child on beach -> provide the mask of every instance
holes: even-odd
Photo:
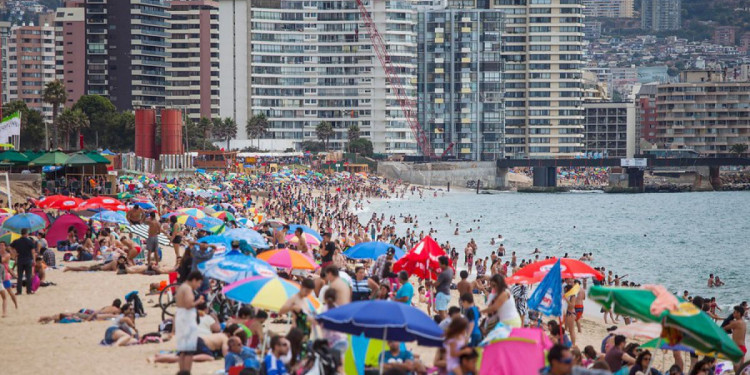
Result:
[[[446,351],[446,369],[449,374],[464,375],[461,371],[459,357],[464,354],[469,354],[472,349],[467,346],[467,334],[469,326],[469,322],[464,317],[458,317],[453,319],[445,332],[444,337],[445,339],[443,345]]]

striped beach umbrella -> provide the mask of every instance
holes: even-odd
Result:
[[[314,270],[318,268],[318,264],[303,254],[297,251],[288,249],[278,249],[274,250],[266,251],[258,255],[258,259],[264,260],[273,266],[288,269],[299,269]]]
[[[224,287],[223,291],[226,297],[244,304],[249,304],[257,308],[278,312],[284,304],[290,297],[299,292],[300,288],[299,284],[277,277],[254,276],[236,282]],[[311,293],[307,298],[308,306],[313,312],[320,307],[320,303]]]

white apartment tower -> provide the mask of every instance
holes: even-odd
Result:
[[[299,148],[300,143],[307,140],[317,140],[316,127],[322,121],[330,122],[336,133],[330,140],[330,149],[343,150],[347,141],[347,129],[354,124],[359,127],[361,136],[372,140],[375,152],[412,154],[417,152],[416,142],[373,48],[355,0],[220,0],[221,117],[234,117],[238,124],[238,140],[248,139],[243,130],[248,119],[257,114],[266,114],[269,122],[268,132],[260,142],[261,148],[272,149]],[[372,19],[387,45],[391,61],[408,96],[416,99],[416,12],[408,0],[366,1]],[[231,147],[242,147],[246,144],[241,141]]]
[[[582,105],[584,93],[582,72],[583,62],[583,6],[581,0],[491,0],[489,7],[505,10],[506,16],[502,55],[505,62],[503,78],[505,83],[505,125],[506,157],[572,157],[581,153],[583,145],[583,125],[584,115]]]

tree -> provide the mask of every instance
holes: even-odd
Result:
[[[320,142],[312,141],[303,141],[300,145],[303,151],[314,153],[325,151],[325,147],[324,143]]]
[[[332,125],[326,121],[322,121],[317,125],[316,129],[317,137],[322,141],[324,141],[326,150],[328,149],[329,143],[330,138],[334,135],[334,131]]]
[[[18,112],[21,114],[21,120],[20,143],[21,149],[40,149],[45,147],[45,123],[42,114],[38,111],[29,109],[25,102],[18,100],[6,104],[4,107],[5,113],[9,115]]]
[[[230,140],[236,137],[237,133],[237,125],[234,119],[228,117],[223,120],[218,118],[213,120],[212,135],[217,139],[222,141],[226,141],[227,145],[226,150],[229,151],[230,149]]]
[[[735,156],[740,157],[745,153],[746,153],[748,149],[748,145],[744,144],[734,144],[729,148],[729,152],[733,154],[735,154]]]
[[[349,145],[351,145],[351,141],[352,142],[360,138],[360,131],[359,127],[355,124],[356,125],[351,125],[348,129],[347,136]],[[352,152],[350,147],[349,152]]]
[[[360,138],[353,141],[349,142],[349,148],[350,152],[358,153],[364,156],[371,157],[373,154],[373,146],[371,140]]]
[[[69,142],[70,134],[75,133],[80,139],[80,134],[81,130],[88,127],[90,123],[88,117],[79,109],[74,110],[72,109],[65,109],[60,115],[58,119],[57,124],[63,136],[60,140],[64,150],[69,148]]]
[[[84,95],[75,103],[72,109],[77,110],[81,110],[88,118],[90,122],[90,126],[81,130],[87,144],[98,147],[99,143],[109,148],[123,151],[128,150],[132,150],[134,146],[134,115],[130,112],[125,112],[119,113],[114,105],[108,98],[98,95]]]
[[[259,144],[260,138],[267,130],[268,126],[268,121],[265,115],[261,113],[254,116],[248,120],[246,127],[246,131],[250,139],[258,139],[258,148],[260,148]]]
[[[55,80],[47,83],[44,88],[42,94],[42,100],[47,103],[52,105],[53,116],[53,139],[55,144],[58,144],[58,139],[57,119],[59,107],[67,101],[67,96],[64,84],[59,80]]]

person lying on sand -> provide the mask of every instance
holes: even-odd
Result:
[[[197,342],[196,351],[192,355],[194,362],[203,362],[212,361],[227,354],[228,350],[228,341],[229,337],[224,333],[216,333],[207,336],[199,337]],[[152,358],[146,359],[150,363],[177,363],[180,357],[175,354],[157,354]]]
[[[51,322],[59,323],[62,322],[67,323],[87,321],[112,319],[125,312],[120,308],[121,304],[121,299],[115,299],[112,304],[113,305],[106,306],[96,311],[88,309],[82,309],[75,313],[61,313],[48,316],[43,316],[39,318],[38,322],[44,324]],[[130,306],[128,303],[124,306]]]
[[[177,267],[176,266],[170,267],[163,267],[159,266],[157,262],[153,261],[148,265],[138,265],[134,266],[126,267],[127,274],[134,274],[155,275],[168,274],[176,271]]]

